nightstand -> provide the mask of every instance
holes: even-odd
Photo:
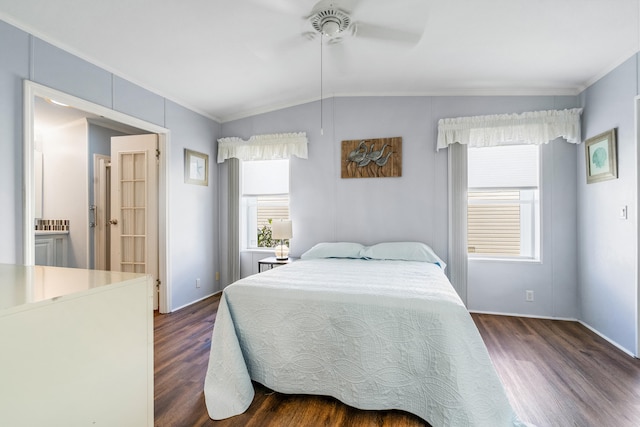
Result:
[[[294,258],[290,257],[285,260],[279,260],[273,256],[271,257],[263,258],[258,261],[258,274],[264,270],[267,265],[271,269],[278,266],[288,264],[298,259],[299,258]]]

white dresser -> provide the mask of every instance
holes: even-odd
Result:
[[[153,301],[151,277],[147,275],[39,266],[0,265],[0,425],[16,427],[27,426],[107,426],[131,427],[153,426]]]

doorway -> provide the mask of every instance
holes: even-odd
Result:
[[[635,274],[636,284],[636,299],[637,297],[636,306],[636,340],[635,357],[640,359],[640,271],[638,267],[640,262],[640,251],[637,251],[638,262],[636,262]],[[640,143],[640,96],[636,96],[634,100],[635,114],[635,132],[636,144]],[[640,241],[640,222],[639,224],[640,217],[636,215],[636,229],[638,234],[635,238]],[[636,153],[636,165],[640,167],[640,153]],[[636,191],[640,188],[640,175],[638,175],[638,187]]]
[[[162,313],[168,313],[171,307],[170,296],[170,267],[168,255],[168,223],[167,217],[168,195],[168,167],[170,163],[169,136],[169,130],[156,125],[58,91],[26,80],[24,86],[24,104],[25,108],[24,131],[24,166],[24,180],[25,194],[23,210],[23,229],[24,252],[23,257],[25,265],[35,265],[35,239],[33,227],[36,216],[36,185],[34,161],[35,155],[35,136],[34,132],[35,104],[38,98],[54,100],[63,103],[72,108],[86,113],[87,117],[94,117],[98,120],[104,120],[127,127],[133,127],[148,133],[156,134],[158,141],[158,152],[163,154],[158,158],[158,187],[157,198],[158,238],[156,247],[158,248],[158,259],[159,299],[158,309]],[[91,211],[85,210],[86,217],[90,219]]]

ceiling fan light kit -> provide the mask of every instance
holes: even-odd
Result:
[[[324,36],[333,37],[346,30],[351,25],[351,19],[347,13],[337,8],[330,7],[330,8],[317,11],[310,16],[309,20],[314,29]]]

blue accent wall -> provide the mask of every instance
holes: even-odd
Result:
[[[589,326],[630,352],[636,353],[638,288],[638,222],[637,207],[638,185],[638,155],[635,125],[634,99],[638,93],[638,58],[634,56],[622,64],[585,90],[580,99],[584,107],[583,120],[583,139],[587,139],[613,128],[617,128],[618,179],[591,184],[586,183],[586,165],[584,147],[577,153],[578,215],[579,299],[580,319]],[[628,220],[619,219],[619,208],[628,205]]]

